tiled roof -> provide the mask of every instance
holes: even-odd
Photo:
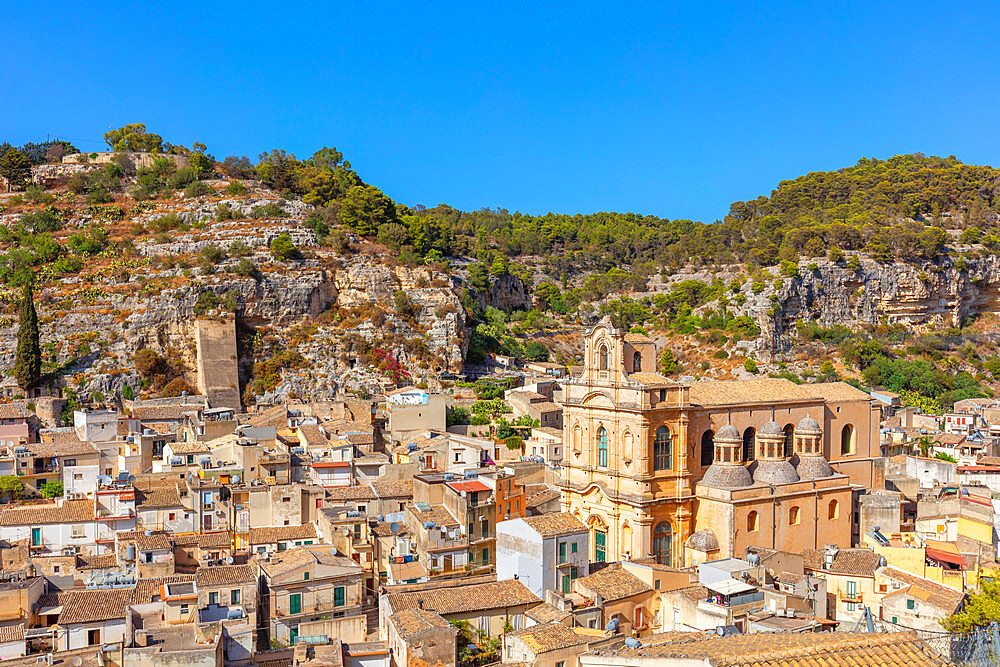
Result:
[[[411,510],[418,521],[422,524],[428,522],[433,522],[436,527],[457,527],[462,525],[443,505],[435,505],[426,510],[421,510],[415,507]]]
[[[603,630],[583,628],[571,628],[560,623],[544,623],[526,628],[509,634],[522,640],[535,655],[584,644],[599,639],[603,639],[605,635]]]
[[[6,507],[0,514],[0,525],[7,526],[17,526],[43,524],[76,523],[94,520],[94,500],[70,500],[64,502],[61,507],[55,504],[25,505],[15,505]]]
[[[645,385],[667,385],[676,384],[676,382],[658,373],[650,372],[634,372],[627,375],[629,380]]]
[[[400,522],[396,522],[399,528],[399,530],[394,534],[391,529],[391,522],[384,522],[372,522],[372,532],[379,537],[388,537],[394,535],[403,536],[408,534],[405,524]]]
[[[313,552],[303,547],[298,547],[280,553],[269,561],[260,562],[261,569],[270,577],[280,576],[309,563],[318,563],[342,567],[350,571],[360,573],[363,569],[351,559],[338,555],[324,554]]]
[[[372,487],[379,498],[413,498],[413,480],[403,480],[394,481],[384,480],[376,480],[371,483]]]
[[[62,439],[52,442],[29,443],[26,445],[30,453],[34,456],[48,458],[60,456],[83,456],[89,454],[98,454],[98,450],[92,443],[81,441],[73,431],[71,438]]]
[[[647,336],[643,334],[637,333],[627,333],[624,337],[624,341],[631,344],[635,344],[652,343],[653,341]]]
[[[203,453],[211,452],[206,442],[198,441],[176,441],[178,442],[167,443],[172,453],[177,455]]]
[[[135,539],[137,548],[142,551],[163,550],[169,550],[171,546],[168,536],[164,533],[155,533],[151,535],[140,534]]]
[[[299,434],[304,438],[307,446],[316,445],[324,445],[329,444],[329,440],[317,425],[302,425],[298,427]]]
[[[140,578],[134,590],[134,600],[131,604],[147,604],[153,601],[154,597],[161,596],[161,585],[166,584],[189,582],[194,581],[194,575],[188,574],[176,574],[163,577],[147,578]]]
[[[835,555],[831,566],[827,569],[825,563],[825,551],[821,549],[806,549],[802,551],[805,567],[814,570],[824,570],[836,574],[843,574],[872,577],[879,566],[880,556],[871,549],[856,548],[858,549],[839,549]]]
[[[109,553],[98,555],[77,555],[77,570],[109,569],[117,567],[117,559],[115,553]]]
[[[256,581],[257,577],[257,569],[255,565],[249,564],[205,567],[199,567],[195,574],[195,580],[198,586],[209,586],[248,583]]]
[[[193,404],[185,405],[164,405],[142,406],[133,408],[132,417],[142,420],[175,420],[179,419],[187,412],[197,412],[199,405]]]
[[[286,406],[282,404],[270,407],[259,413],[250,416],[246,423],[254,427],[270,426],[283,427],[287,426],[288,415]]]
[[[626,570],[614,566],[610,566],[593,574],[577,579],[576,583],[587,590],[599,595],[607,602],[618,600],[654,590],[652,588]]]
[[[375,498],[374,493],[368,484],[346,487],[338,487],[326,489],[326,498],[333,501],[360,500],[371,500]]]
[[[125,618],[127,605],[134,604],[135,588],[124,588],[122,589],[111,589],[72,591],[63,605],[63,609],[59,617],[59,623],[64,626],[69,624],[94,622]]]
[[[847,383],[839,382],[813,383],[809,383],[802,385],[805,390],[815,396],[824,399],[828,402],[863,401],[867,402],[872,400],[869,394]]]
[[[540,624],[556,622],[561,623],[572,615],[568,612],[562,611],[550,603],[544,602],[526,610],[525,615]]]
[[[251,545],[272,544],[281,541],[309,539],[317,539],[317,533],[315,525],[311,522],[302,525],[274,526],[256,528],[250,527],[249,540]]]
[[[430,610],[415,608],[410,608],[393,615],[389,619],[402,639],[406,639],[418,632],[432,628],[445,628],[450,627],[450,623],[439,614]]]
[[[812,667],[831,665],[878,665],[882,667],[936,667],[948,664],[943,658],[925,644],[915,632],[895,633],[778,633],[765,632],[721,637],[695,633],[685,633],[694,637],[678,637],[657,643],[648,643],[650,638],[644,638],[643,646],[635,649],[625,648],[598,650],[598,654],[615,656],[621,659],[644,657],[685,659],[691,662],[705,662],[717,667]]]
[[[945,616],[955,613],[965,597],[964,593],[952,588],[898,569],[893,567],[887,567],[880,571],[880,574],[904,584],[905,588],[887,593],[884,597],[905,593],[933,607]]]
[[[21,642],[25,640],[24,627],[23,623],[16,625],[0,626],[0,643]]]
[[[552,537],[582,532],[586,532],[587,528],[580,520],[570,513],[565,512],[528,517],[521,519],[543,537]]]
[[[232,542],[227,532],[218,532],[214,533],[210,533],[180,536],[172,536],[171,541],[177,546],[191,546],[203,548],[228,548],[232,546]]]
[[[502,581],[458,586],[451,588],[432,589],[409,592],[388,594],[388,602],[392,611],[398,613],[403,610],[419,607],[419,600],[423,600],[423,608],[444,615],[483,610],[500,609],[537,603],[539,599],[518,580],[511,579]]]
[[[0,419],[23,419],[27,417],[27,415],[22,405],[14,403],[4,403],[0,405]]]
[[[137,509],[150,509],[182,506],[178,489],[178,481],[167,481],[166,482],[140,485],[136,483],[136,503]]]
[[[531,485],[533,488],[526,487],[525,507],[530,508],[535,508],[547,502],[560,498],[560,491],[551,489],[542,485]]]
[[[746,403],[769,403],[785,401],[812,401],[816,399],[815,395],[804,389],[804,385],[797,385],[784,378],[763,378],[752,380],[722,381],[701,381],[690,384],[689,397],[691,404],[702,406],[739,404]]]

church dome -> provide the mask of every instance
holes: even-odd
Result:
[[[805,432],[820,433],[821,429],[819,424],[815,419],[810,416],[805,416],[798,424],[796,428],[796,432]]]
[[[753,476],[754,482],[762,484],[772,484],[776,485],[793,483],[799,481],[799,475],[791,463],[786,460],[759,460],[756,470]]]
[[[753,479],[748,469],[742,465],[723,464],[715,463],[706,470],[705,474],[700,483],[701,484],[715,488],[729,489],[749,487],[753,485]]]
[[[832,476],[834,472],[828,461],[822,456],[803,456],[799,460],[796,470],[797,474],[801,477],[808,478],[819,478]]]
[[[776,421],[771,420],[762,425],[758,431],[758,435],[771,436],[784,436],[784,433],[780,425]]]
[[[708,529],[703,529],[692,534],[686,542],[685,546],[704,552],[712,552],[719,549],[718,539],[712,530]]]
[[[727,424],[719,429],[714,438],[714,443],[725,442],[742,443],[742,437],[739,432],[734,426]]]

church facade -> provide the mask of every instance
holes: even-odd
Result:
[[[879,411],[867,394],[843,383],[798,385],[783,379],[680,383],[656,373],[656,345],[646,336],[618,331],[606,320],[586,331],[584,372],[565,380],[563,393],[564,449],[560,483],[563,510],[573,513],[591,529],[591,558],[598,562],[654,557],[661,563],[681,567],[714,558],[743,555],[746,546],[755,545],[795,551],[832,544],[847,547],[853,542],[852,499],[866,487],[879,486],[884,475],[878,455]]]

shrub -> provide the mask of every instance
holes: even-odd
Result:
[[[197,181],[197,171],[191,167],[183,167],[172,174],[167,181],[167,186],[171,189],[177,190],[186,188],[190,184]]]
[[[748,373],[755,374],[758,372],[758,367],[756,363],[753,359],[747,359],[744,363],[744,368]]]
[[[270,203],[262,206],[255,207],[251,210],[250,217],[256,219],[282,217],[284,214],[284,210],[276,203]]]
[[[234,269],[235,274],[242,277],[251,277],[256,278],[259,274],[258,270],[253,261],[245,257],[239,260],[239,261]]]
[[[829,250],[828,254],[828,258],[831,262],[838,263],[844,260],[846,254],[838,247],[834,246]]]
[[[235,257],[243,257],[252,253],[251,249],[243,240],[237,240],[230,244],[228,252],[229,255]]]
[[[283,233],[270,241],[270,249],[272,257],[277,261],[284,261],[301,259],[302,255],[298,247],[292,241],[289,233]]]
[[[231,182],[225,187],[225,192],[230,195],[235,196],[245,195],[247,192],[247,188],[243,183],[237,182]]]
[[[239,219],[240,214],[227,203],[221,203],[216,206],[215,215],[216,220],[221,221],[225,221]]]
[[[191,183],[185,188],[185,196],[191,198],[205,195],[214,192],[205,182],[199,180]]]

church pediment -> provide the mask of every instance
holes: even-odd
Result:
[[[584,399],[580,402],[585,406],[590,407],[611,408],[615,408],[615,402],[610,396],[602,392],[593,392],[584,397]]]

